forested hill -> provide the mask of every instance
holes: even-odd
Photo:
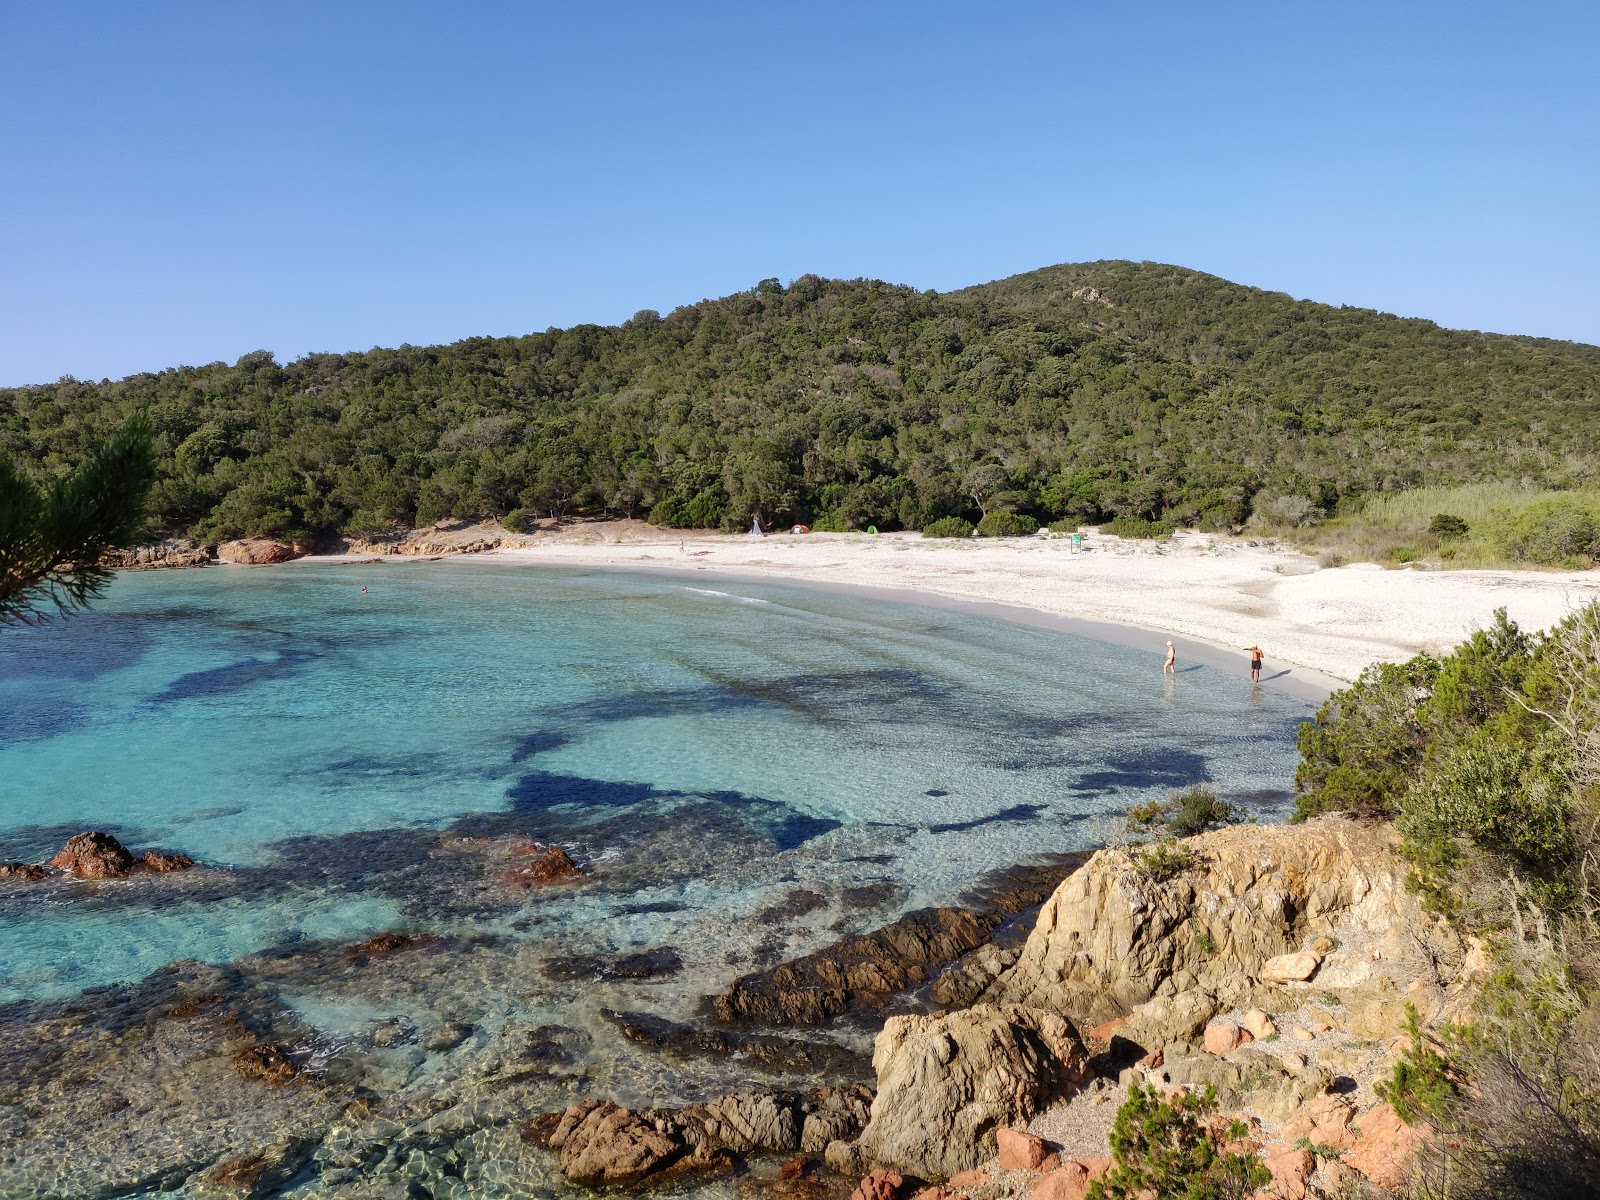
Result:
[[[47,477],[82,459],[92,443],[137,409],[147,411],[157,434],[162,473],[153,501],[160,526],[215,537],[268,533],[310,536],[429,524],[442,518],[588,512],[643,515],[666,525],[747,527],[753,512],[770,521],[806,520],[822,528],[919,527],[939,516],[1008,508],[1046,520],[1139,515],[1226,528],[1279,505],[1333,509],[1348,498],[1427,483],[1506,479],[1569,487],[1600,477],[1600,347],[1446,330],[1426,321],[1304,302],[1179,268],[1149,263],[1104,262],[1055,267],[944,295],[864,280],[799,279],[624,322],[439,346],[314,355],[280,366],[268,353],[97,384],[72,381],[0,391],[0,450]]]

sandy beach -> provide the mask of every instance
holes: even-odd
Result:
[[[484,558],[570,567],[619,568],[790,580],[830,586],[901,591],[903,600],[936,597],[966,605],[996,606],[995,615],[1027,620],[1030,613],[1105,623],[1118,639],[1158,651],[1169,636],[1185,651],[1246,669],[1242,648],[1258,642],[1266,652],[1266,677],[1288,670],[1306,685],[1353,680],[1368,663],[1449,649],[1504,607],[1525,628],[1547,628],[1579,605],[1600,597],[1600,572],[1390,570],[1366,563],[1322,570],[1314,559],[1281,545],[1202,534],[1180,534],[1161,546],[1088,532],[1081,552],[1066,538],[931,540],[914,533],[771,535],[766,538],[657,529],[638,521],[577,523],[517,540],[526,544],[490,551]],[[454,536],[482,535],[481,527]]]

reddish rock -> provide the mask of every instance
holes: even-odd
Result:
[[[19,862],[0,863],[0,880],[8,880],[18,882],[35,882],[48,877],[50,873],[48,869],[39,865]]]
[[[133,871],[162,874],[190,869],[195,866],[194,860],[185,854],[146,850],[134,864]]]
[[[529,862],[501,875],[501,882],[507,886],[525,888],[542,887],[582,877],[583,873],[563,849],[557,846],[544,846],[531,842],[522,852],[533,856]]]
[[[871,1172],[860,1181],[852,1193],[850,1200],[902,1200],[910,1191],[906,1178],[899,1171],[880,1169]]]
[[[1389,1104],[1383,1103],[1359,1117],[1359,1136],[1354,1149],[1346,1151],[1342,1161],[1368,1178],[1375,1185],[1392,1190],[1404,1185],[1410,1160],[1424,1139],[1421,1132],[1404,1124]]]
[[[289,1082],[298,1074],[298,1070],[279,1047],[266,1044],[257,1044],[241,1049],[233,1055],[233,1063],[240,1078],[257,1080],[271,1084],[281,1084]]]
[[[1279,1136],[1292,1145],[1303,1138],[1315,1145],[1349,1148],[1355,1144],[1355,1136],[1350,1126],[1356,1113],[1353,1105],[1341,1096],[1325,1094],[1310,1099],[1286,1119],[1280,1127]]]
[[[587,1186],[613,1185],[633,1183],[663,1168],[682,1153],[684,1147],[630,1111],[610,1101],[587,1100],[566,1109],[549,1141],[550,1147],[560,1151],[560,1168],[569,1181]]]
[[[1207,1052],[1216,1055],[1226,1055],[1244,1044],[1253,1040],[1249,1032],[1232,1020],[1212,1021],[1206,1026],[1204,1034],[1204,1047]]]
[[[1299,1076],[1304,1072],[1308,1064],[1305,1054],[1289,1053],[1281,1056],[1279,1061],[1285,1072],[1292,1076]]]
[[[1164,1048],[1158,1048],[1137,1059],[1137,1065],[1156,1070],[1164,1065]]]
[[[249,538],[221,543],[217,550],[218,557],[224,562],[247,565],[260,565],[284,562],[297,556],[297,548],[292,544],[269,538]]]
[[[135,861],[132,855],[114,836],[98,831],[89,831],[73,835],[48,865],[83,879],[125,878],[130,872]]]
[[[1126,1015],[1101,1023],[1088,1030],[1085,1036],[1090,1039],[1095,1039],[1109,1042],[1118,1031],[1129,1024],[1129,1019]]]
[[[1084,1200],[1091,1184],[1103,1176],[1111,1169],[1112,1161],[1109,1157],[1097,1157],[1080,1160],[1069,1160],[1041,1178],[1032,1188],[1029,1200]]]
[[[967,1170],[952,1175],[948,1181],[948,1186],[953,1189],[970,1190],[986,1186],[991,1181],[988,1173],[982,1170]]]
[[[1302,1026],[1297,1025],[1291,1029],[1289,1036],[1294,1039],[1302,1041],[1313,1041],[1316,1035]]]
[[[1278,1145],[1268,1147],[1263,1154],[1263,1163],[1272,1176],[1271,1195],[1280,1200],[1303,1200],[1308,1194],[1307,1182],[1316,1169],[1316,1160],[1313,1151]]]
[[[956,1192],[942,1186],[933,1186],[921,1190],[915,1193],[911,1200],[969,1200],[964,1194]]]
[[[1043,1139],[1014,1128],[1000,1128],[996,1133],[1000,1169],[1005,1171],[1014,1170],[1039,1170],[1050,1152]]]
[[[1263,965],[1260,974],[1260,980],[1269,983],[1305,982],[1314,976],[1320,965],[1321,957],[1314,952],[1297,952],[1269,958]]]
[[[1246,1030],[1256,1039],[1264,1039],[1277,1033],[1276,1026],[1269,1014],[1258,1008],[1254,1008],[1244,1014],[1243,1023]]]
[[[805,1178],[810,1174],[812,1165],[808,1159],[802,1157],[791,1160],[782,1164],[779,1169],[778,1180],[789,1181]]]

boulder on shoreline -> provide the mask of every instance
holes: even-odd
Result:
[[[564,850],[558,846],[529,842],[515,848],[514,853],[527,856],[529,860],[520,866],[505,872],[500,877],[501,883],[509,887],[528,888],[548,886],[584,877],[584,873]]]
[[[978,1166],[997,1152],[997,1131],[1025,1124],[1051,1103],[1070,1093],[1089,1076],[1089,1057],[1072,1024],[1056,1014],[1015,1006],[982,1005],[936,1017],[900,1016],[890,1018],[877,1038],[873,1060],[878,1075],[878,1094],[859,1144],[868,1159],[928,1179],[943,1179]]]
[[[102,566],[123,570],[145,570],[169,568],[190,568],[210,565],[213,560],[207,548],[182,539],[164,539],[156,542],[129,548],[108,551],[101,559]]]
[[[271,538],[249,538],[223,542],[217,547],[217,555],[223,562],[242,565],[261,565],[279,563],[301,556],[305,550],[298,545]]]

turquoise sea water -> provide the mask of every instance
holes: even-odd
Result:
[[[221,872],[101,885],[43,884],[0,891],[0,1002],[135,980],[178,958],[222,962],[252,951],[411,926],[560,943],[563,950],[612,953],[669,943],[679,948],[702,993],[753,959],[739,944],[749,915],[794,888],[888,882],[895,900],[875,918],[952,898],[983,872],[1035,854],[1082,848],[1104,836],[1103,814],[1200,779],[1271,818],[1282,810],[1294,763],[1294,732],[1310,705],[1202,667],[1166,685],[1147,653],[950,611],[765,584],[445,561],[126,574],[93,612],[43,627],[0,629],[0,859],[44,860],[78,829],[107,828],[132,847],[182,850]],[[562,843],[599,878],[616,862],[621,882],[506,909],[438,890],[440,831],[463,837],[515,833]],[[803,951],[837,933],[797,925],[771,953]]]

